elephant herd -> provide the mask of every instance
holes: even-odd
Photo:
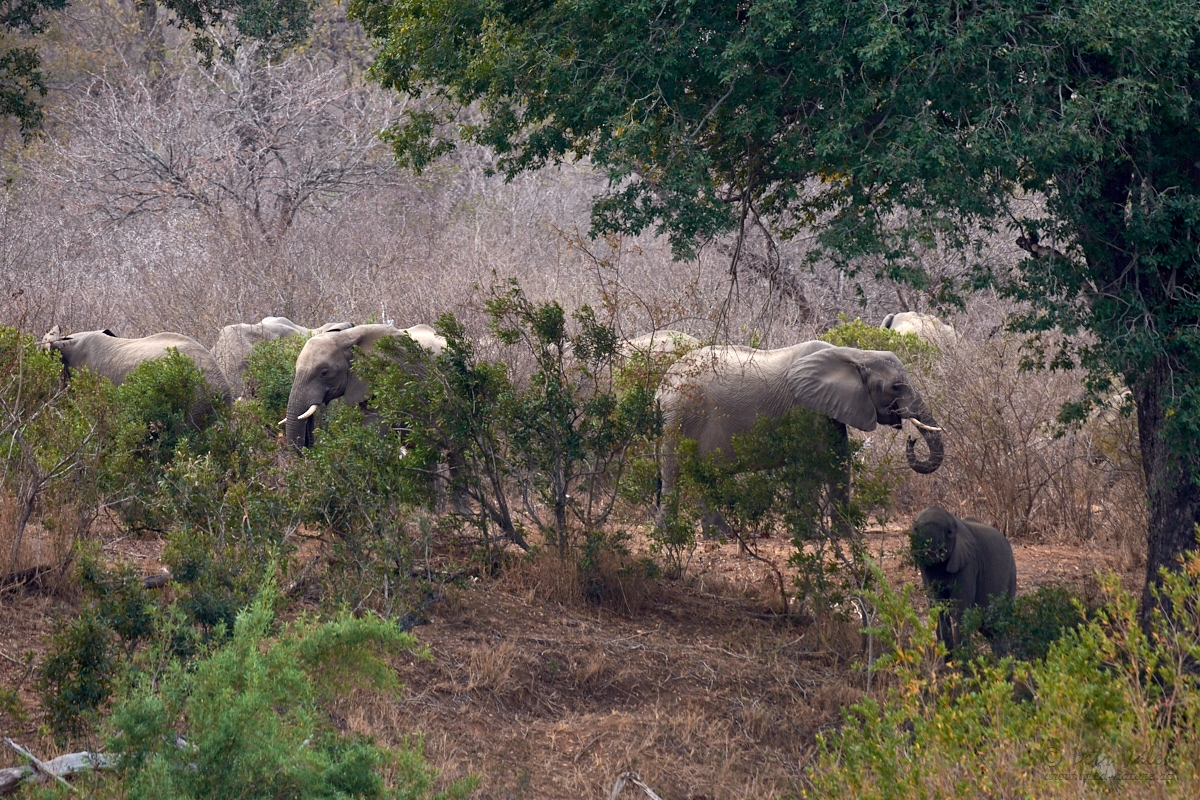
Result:
[[[675,359],[663,376],[656,396],[664,424],[661,470],[663,494],[671,492],[679,474],[675,443],[683,437],[697,441],[699,453],[732,454],[732,436],[749,431],[759,417],[777,418],[796,407],[826,415],[843,437],[847,427],[873,432],[880,424],[900,429],[907,421],[923,439],[927,455],[917,456],[915,438],[909,437],[905,453],[910,468],[923,475],[937,471],[944,459],[942,429],[895,353],[834,346],[818,340],[772,350],[726,345],[704,346],[691,335],[672,331],[659,331],[622,342],[619,355]],[[63,335],[56,326],[42,338],[42,346],[59,351],[66,372],[86,366],[118,385],[138,363],[163,357],[171,347],[192,360],[228,405],[245,391],[242,374],[252,348],[260,342],[290,336],[309,336],[298,357],[285,419],[285,440],[298,450],[313,445],[314,413],[336,398],[365,406],[370,387],[353,371],[354,348],[370,353],[384,337],[407,336],[436,356],[447,344],[428,324],[403,329],[381,324],[330,323],[316,328],[304,328],[283,317],[268,317],[257,323],[225,326],[211,352],[196,340],[176,333],[160,333],[138,339],[119,338],[107,329]],[[919,513],[910,535],[913,554],[930,596],[950,604],[939,633],[949,645],[956,641],[957,620],[968,607],[985,604],[990,596],[1015,593],[1016,569],[1009,543],[997,530],[971,518],[959,519],[936,507]],[[905,313],[888,316],[882,327],[944,342],[955,337],[954,330],[931,316]],[[706,524],[725,525],[718,515],[706,514]]]

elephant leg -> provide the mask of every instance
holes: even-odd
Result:
[[[946,611],[939,612],[938,621],[937,632],[939,640],[944,644],[948,651],[952,650],[958,646],[959,627],[956,623],[956,615]]]
[[[659,471],[655,515],[655,528],[659,531],[665,531],[666,521],[665,517],[672,502],[676,484],[679,474],[679,467],[674,452],[674,442],[668,439],[663,442],[658,457]]]
[[[449,489],[452,511],[461,516],[468,516],[473,513],[468,490],[455,478],[463,473],[465,467],[465,463],[461,454],[450,448],[447,452],[447,462],[443,465],[439,465],[439,473],[443,475]]]
[[[703,535],[707,538],[722,538],[729,539],[738,538],[739,544],[744,547],[744,545],[734,532],[720,512],[715,509],[705,500],[702,504],[701,522]]]
[[[854,533],[854,529],[848,517],[851,499],[851,484],[852,474],[848,433],[846,425],[830,418],[833,429],[834,452],[836,459],[836,477],[828,483],[826,488],[829,505],[830,520],[835,531],[842,538],[850,538]]]

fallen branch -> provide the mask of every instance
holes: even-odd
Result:
[[[156,589],[168,585],[172,580],[172,576],[166,568],[163,568],[161,572],[153,575],[143,577],[143,584],[146,589]]]
[[[46,584],[46,576],[54,572],[61,572],[69,565],[69,561],[62,566],[40,565],[10,573],[0,578],[0,591],[13,591],[23,588],[39,591],[44,591],[49,588]],[[172,581],[172,576],[165,568],[159,573],[143,577],[142,581],[145,588],[150,589],[162,588]]]
[[[646,784],[642,782],[639,775],[633,772],[624,772],[619,775],[610,795],[610,800],[615,800],[624,791],[627,782],[643,790],[643,792],[653,800],[662,800],[662,798],[649,788]]]
[[[116,761],[113,757],[102,754],[83,752],[63,755],[46,762],[39,760],[28,751],[5,736],[2,743],[31,762],[29,766],[0,769],[0,795],[12,794],[23,782],[42,776],[55,779],[74,792],[75,788],[62,777],[70,775],[101,769],[115,768]]]

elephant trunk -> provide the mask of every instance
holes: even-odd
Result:
[[[915,453],[915,439],[909,438],[906,445],[906,459],[911,469],[920,474],[931,474],[941,466],[944,456],[944,449],[942,441],[942,431],[932,416],[926,410],[919,414],[912,417],[919,432],[924,440],[929,453],[927,460],[920,460]]]
[[[298,450],[313,446],[314,415],[317,405],[306,406],[302,403],[294,403],[289,400],[285,422],[285,439],[288,444]]]

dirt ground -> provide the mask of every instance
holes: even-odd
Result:
[[[428,759],[448,779],[474,775],[481,779],[476,798],[607,798],[621,773],[633,772],[664,800],[776,797],[796,791],[815,752],[817,733],[836,725],[842,708],[863,696],[862,638],[850,623],[785,621],[770,610],[778,594],[768,567],[739,553],[736,545],[705,542],[698,548],[683,581],[654,580],[631,586],[626,600],[599,605],[565,599],[553,558],[514,567],[500,577],[446,587],[414,632],[429,649],[430,659],[402,658],[395,665],[406,687],[398,698],[357,693],[337,703],[336,724],[395,745],[421,736]],[[19,689],[21,712],[0,708],[1,732],[48,759],[59,752],[45,730],[33,678],[56,619],[73,611],[70,586],[53,593],[11,593],[0,597],[0,687]],[[1085,594],[1096,570],[1122,570],[1126,586],[1140,585],[1141,572],[1116,553],[1093,548],[1015,544],[1022,593],[1047,584],[1068,584]],[[908,540],[898,531],[869,538],[869,551],[882,554],[885,573],[894,585],[920,578],[903,554]],[[147,575],[158,569],[159,542],[117,538],[105,547],[113,559],[140,564]],[[792,546],[786,540],[759,541],[759,554],[784,568]],[[0,767],[13,765],[16,757],[3,752]],[[620,797],[645,796],[629,785]]]

